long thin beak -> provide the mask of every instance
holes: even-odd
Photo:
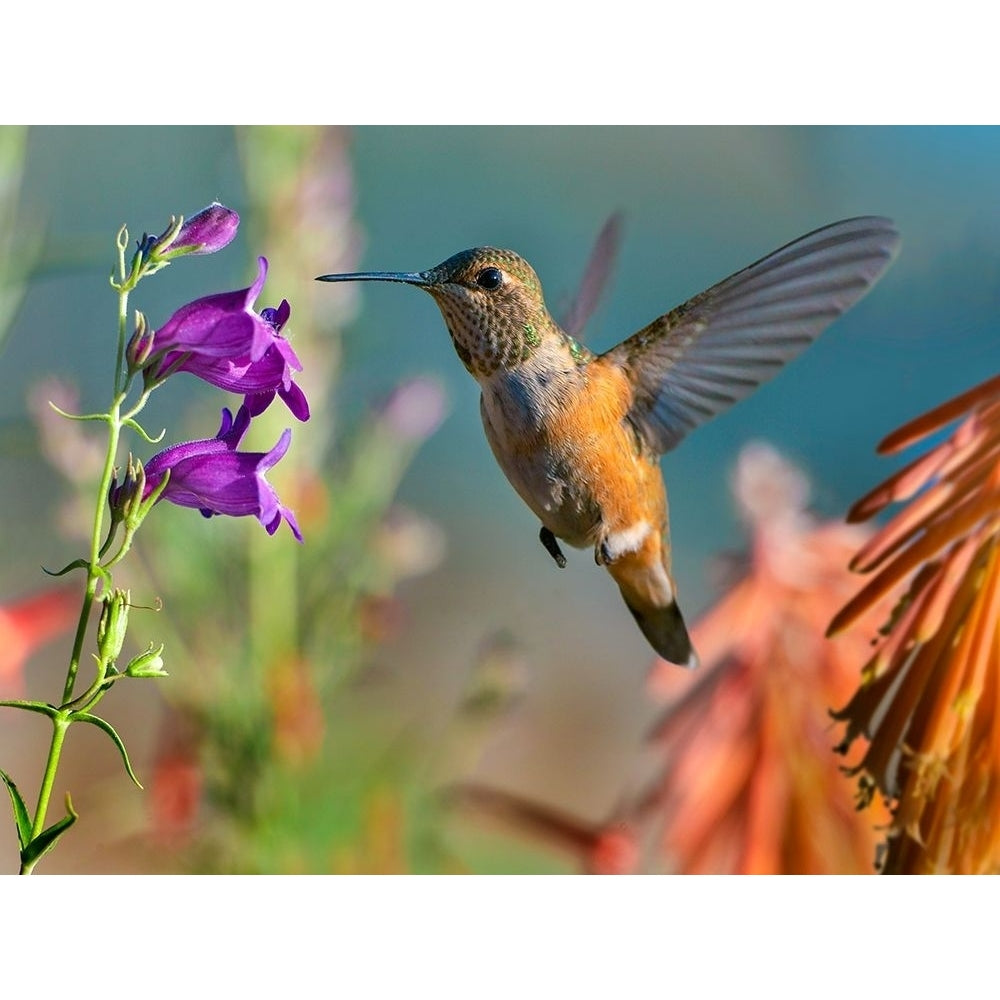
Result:
[[[357,281],[385,281],[406,283],[421,286],[428,285],[429,281],[425,273],[401,272],[384,272],[373,271],[341,274],[330,274],[318,276],[315,280],[330,282]]]

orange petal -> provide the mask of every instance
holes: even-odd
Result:
[[[913,632],[916,641],[925,642],[937,632],[977,552],[977,539],[971,536],[954,546],[937,572],[924,613],[920,615]]]
[[[950,513],[948,517],[936,523],[886,567],[846,605],[834,618],[827,631],[828,636],[834,635],[861,615],[865,609],[887,594],[923,562],[932,558],[949,543],[967,533],[982,519],[996,514],[996,500],[991,491],[982,491],[974,498]]]
[[[940,482],[910,503],[882,528],[868,543],[863,546],[849,563],[849,568],[856,572],[868,572],[909,540],[910,536],[923,527],[926,521],[931,519],[956,492],[955,484],[948,482]]]
[[[883,509],[891,503],[908,499],[926,482],[933,477],[952,455],[954,449],[951,442],[944,442],[926,454],[912,461],[853,504],[845,518],[849,524],[866,520]]]
[[[890,454],[903,449],[941,427],[949,423],[982,402],[990,401],[1000,393],[1000,374],[955,397],[898,428],[887,436],[878,446],[877,451],[881,454]]]

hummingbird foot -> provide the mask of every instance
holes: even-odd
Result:
[[[555,536],[547,527],[542,526],[539,536],[542,544],[555,561],[559,568],[565,568],[567,562]]]

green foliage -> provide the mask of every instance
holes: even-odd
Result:
[[[50,826],[34,837],[21,849],[21,874],[30,874],[39,860],[53,848],[58,840],[77,821],[78,815],[74,810],[68,793],[65,802],[67,815]]]
[[[107,734],[118,750],[122,758],[127,774],[140,791],[143,787],[134,772],[127,752],[124,743],[112,725],[105,720],[88,712],[73,712],[68,719],[73,722],[84,722],[95,726]]]
[[[16,785],[6,772],[0,770],[0,776],[5,784],[11,800],[18,836],[19,846],[22,856],[25,848],[31,839],[31,829],[32,825],[30,815],[22,797]]]

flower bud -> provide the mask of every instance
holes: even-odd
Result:
[[[127,629],[129,609],[129,592],[117,589],[105,599],[97,629],[98,652],[102,661],[109,664],[116,660],[121,651]]]
[[[127,676],[137,678],[162,677],[169,676],[163,668],[162,654],[164,647],[163,643],[154,648],[150,643],[150,647],[130,660],[125,670]]]
[[[112,519],[118,523],[124,522],[127,527],[137,527],[144,513],[141,508],[146,484],[146,476],[142,462],[130,456],[126,473],[122,483],[112,483],[109,492],[109,503]]]
[[[164,256],[171,257],[182,254],[210,254],[222,249],[234,239],[239,225],[239,215],[234,211],[215,201],[185,221],[169,244],[157,247],[157,252]]]
[[[150,355],[154,344],[154,333],[150,331],[144,314],[137,310],[135,330],[126,347],[126,360],[131,372],[138,371],[144,366]]]

